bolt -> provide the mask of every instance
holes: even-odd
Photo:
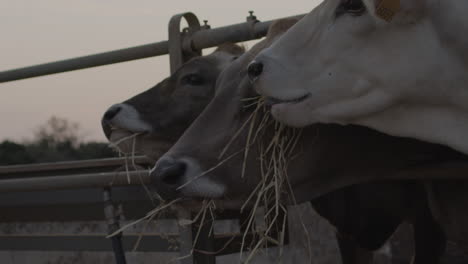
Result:
[[[200,27],[203,29],[210,29],[211,28],[209,24],[208,25],[208,20],[203,20],[204,24],[204,25]]]
[[[247,18],[247,22],[257,22],[257,18],[254,14],[254,11],[247,11],[249,12],[249,16]]]

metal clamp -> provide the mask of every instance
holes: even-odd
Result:
[[[204,24],[205,25],[201,26],[202,31],[203,30],[207,30],[212,28],[211,27],[208,23],[208,20],[203,20]]]
[[[170,66],[170,70],[171,74],[175,72],[183,63],[194,57],[201,55],[201,50],[194,50],[191,44],[190,37],[194,32],[201,30],[201,26],[199,21],[197,17],[191,12],[174,15],[171,19],[169,23],[169,46]],[[188,27],[181,32],[180,29],[182,18],[183,18],[187,21]]]
[[[249,13],[249,15],[246,19],[247,23],[248,22],[254,23],[259,22],[259,21],[255,15],[254,16],[254,11],[250,10],[252,11],[247,12]]]
[[[258,17],[254,15],[254,11],[249,11],[249,16],[246,17],[246,21],[249,25],[250,29],[250,38],[252,38],[253,39],[258,37],[256,33],[255,26],[258,22],[261,22],[256,18]]]

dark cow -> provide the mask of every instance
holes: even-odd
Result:
[[[110,142],[118,145],[119,150],[125,153],[131,153],[134,147],[139,153],[143,153],[154,160],[167,151],[172,144],[176,141],[188,126],[198,116],[215,94],[215,82],[221,71],[235,59],[244,53],[244,48],[234,44],[224,44],[219,47],[211,54],[206,56],[193,58],[182,66],[173,74],[148,90],[129,99],[122,103],[116,104],[110,107],[103,116],[102,125],[104,132]]]

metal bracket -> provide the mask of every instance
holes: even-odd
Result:
[[[203,30],[207,30],[211,29],[211,27],[208,23],[208,20],[203,20],[204,24],[205,25],[201,26],[202,31]]]
[[[254,15],[254,11],[250,10],[252,11],[247,12],[249,13],[249,15],[246,19],[247,22],[250,22],[255,23],[259,21],[258,19],[257,21],[257,17]]]
[[[261,22],[256,18],[258,17],[254,15],[254,11],[249,11],[249,16],[246,17],[246,21],[249,25],[250,28],[250,32],[251,38],[255,38],[257,37],[255,33],[255,25],[259,22]]]
[[[174,15],[171,19],[169,23],[169,47],[170,65],[170,69],[171,75],[184,63],[190,59],[197,56],[201,55],[201,50],[194,50],[191,44],[190,40],[190,36],[197,31],[201,30],[201,26],[199,21],[197,17],[190,12]],[[183,18],[187,21],[188,27],[181,32],[180,29],[182,18]]]

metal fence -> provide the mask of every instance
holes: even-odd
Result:
[[[0,198],[0,206],[11,208],[17,205],[32,205],[37,204],[37,197],[39,192],[59,191],[64,203],[71,202],[79,203],[83,201],[76,198],[76,193],[67,196],[66,194],[74,190],[79,191],[99,188],[103,191],[104,201],[95,199],[91,202],[104,202],[106,217],[109,222],[109,232],[114,231],[118,226],[118,220],[117,209],[111,199],[110,188],[116,189],[121,186],[119,195],[128,198],[136,193],[121,191],[122,187],[127,189],[134,185],[150,184],[151,180],[147,171],[115,172],[115,169],[123,164],[124,160],[120,159],[104,159],[100,160],[33,165],[0,167]],[[227,42],[239,42],[257,39],[265,36],[269,27],[274,20],[261,22],[251,12],[246,21],[242,23],[211,29],[207,22],[202,25],[194,14],[189,12],[173,16],[169,23],[169,40],[91,55],[0,72],[0,83],[70,71],[169,54],[170,58],[170,68],[172,73],[186,61],[194,56],[200,55],[202,49],[214,47]],[[183,242],[179,245],[181,254],[186,255],[190,253],[192,248],[192,227],[180,227],[179,240]],[[194,253],[194,259],[188,258],[181,260],[182,263],[215,263],[214,255],[207,255]],[[205,251],[217,252],[212,237],[198,242],[198,246]],[[125,263],[125,257],[122,253],[122,244],[119,236],[114,247],[116,253],[117,263]],[[11,221],[26,217],[13,209],[5,211],[10,217],[3,218]],[[190,211],[179,210],[177,217],[190,218]],[[148,161],[143,157],[138,157],[136,163],[149,166]],[[189,26],[180,32],[180,26],[184,18]],[[84,199],[90,198],[89,194],[82,193],[78,195]],[[60,216],[50,211],[48,219]],[[204,231],[204,236],[209,237],[209,225]],[[52,195],[49,199],[56,201],[57,197]],[[299,18],[304,15],[300,15],[288,18]],[[235,251],[232,247],[227,253]]]
[[[246,22],[212,29],[206,23],[202,27],[196,17],[193,13],[185,13],[173,16],[169,24],[169,40],[132,47],[91,55],[53,62],[22,68],[9,70],[0,72],[0,83],[53,74],[111,64],[170,54],[171,58],[171,72],[183,63],[184,54],[190,54],[203,49],[217,46],[227,42],[239,42],[257,39],[265,36],[269,27],[274,20],[259,22],[252,12]],[[183,17],[189,22],[189,27],[180,32],[180,23]],[[297,15],[289,18],[299,18],[304,15]]]

